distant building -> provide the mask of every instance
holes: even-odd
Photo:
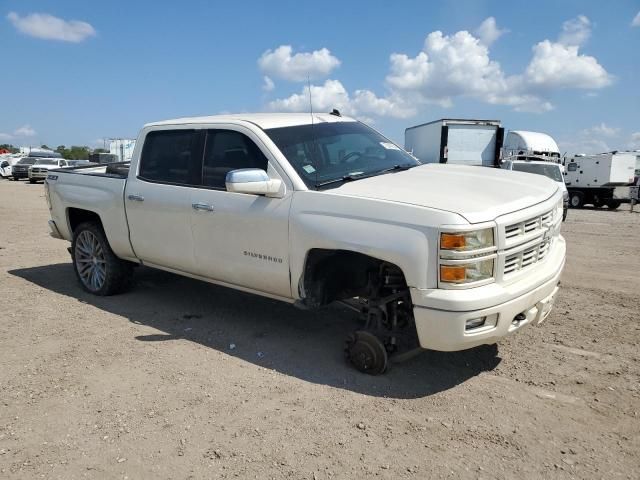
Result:
[[[117,161],[121,162],[130,161],[132,157],[135,144],[135,139],[127,139],[119,138],[117,139],[109,139],[109,153],[117,156]]]

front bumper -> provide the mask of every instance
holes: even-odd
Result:
[[[12,172],[12,176],[14,179],[27,178],[28,178],[28,171],[23,171],[15,172],[16,171]]]
[[[48,223],[50,230],[50,236],[57,239],[64,239],[60,232],[59,231],[55,221],[49,219]]]
[[[29,174],[29,178],[35,180],[43,180],[47,177],[48,173],[49,172],[43,173],[45,172],[30,172]]]
[[[417,333],[421,347],[441,351],[458,351],[484,344],[491,344],[531,323],[538,324],[545,320],[550,312],[558,290],[558,285],[565,261],[566,246],[561,236],[554,254],[550,256],[544,266],[531,272],[526,278],[507,286],[492,284],[482,287],[456,291],[446,290],[425,290],[411,289]],[[470,330],[465,330],[467,320],[481,318],[486,317],[486,325]],[[521,321],[513,321],[520,314]]]

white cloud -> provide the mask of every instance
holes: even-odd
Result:
[[[579,54],[579,46],[552,42],[544,40],[533,47],[533,57],[525,72],[525,81],[531,86],[542,89],[562,89],[566,88],[595,89],[606,87],[612,83],[613,77],[600,65],[595,57]]]
[[[20,127],[16,129],[11,133],[0,133],[0,140],[8,141],[14,139],[19,138],[32,137],[36,135],[36,131],[28,124]]]
[[[74,20],[65,20],[48,14],[40,13],[35,13],[20,17],[16,12],[10,12],[7,16],[16,29],[23,33],[34,37],[43,39],[64,41],[76,43],[81,42],[89,37],[97,35],[92,25],[86,22]]]
[[[263,84],[262,88],[265,92],[269,92],[273,90],[275,87],[275,85],[273,81],[270,77],[265,75],[263,78]]]
[[[593,138],[574,138],[567,140],[558,140],[559,147],[562,153],[566,152],[568,154],[576,154],[580,153],[589,154],[608,152],[612,151],[611,147],[605,140]]]
[[[628,148],[633,149],[640,149],[640,130],[639,132],[635,132],[631,134],[630,139],[628,144]]]
[[[620,148],[620,144],[624,142],[621,137],[621,129],[616,127],[612,127],[602,122],[599,124],[582,130],[576,133],[569,138],[561,139],[558,142],[562,151],[566,151],[570,153],[585,153],[589,154],[607,152],[611,151],[616,148]]]
[[[385,79],[387,94],[381,98],[369,90],[357,90],[350,94],[338,80],[327,80],[323,85],[311,87],[314,100],[314,109],[321,110],[335,107],[350,113],[405,118],[414,115],[423,105],[434,104],[447,108],[452,106],[456,98],[465,97],[489,104],[509,106],[517,111],[544,113],[553,109],[551,98],[553,94],[565,89],[588,89],[590,94],[613,83],[613,76],[608,73],[595,57],[580,53],[580,48],[591,34],[591,23],[587,17],[580,16],[564,22],[558,40],[543,40],[532,47],[532,58],[523,73],[506,75],[499,63],[490,57],[489,45],[505,32],[497,27],[494,17],[487,18],[477,30],[477,37],[467,31],[446,35],[439,30],[428,34],[420,51],[413,56],[401,52],[390,54],[389,71]],[[270,103],[268,108],[298,111],[308,111],[308,92],[305,88],[302,92]],[[291,49],[277,53],[282,47],[273,52],[265,52],[259,63],[278,55],[291,60]]]
[[[31,137],[36,135],[36,131],[29,125],[23,125],[15,130],[13,134],[18,137]]]
[[[368,90],[356,90],[352,97],[340,81],[329,79],[321,85],[310,85],[314,112],[329,112],[336,107],[343,114],[362,117],[364,115],[387,116],[399,118],[405,118],[415,115],[416,111],[412,108],[401,105],[390,98],[379,98],[372,92]],[[272,101],[268,105],[268,109],[274,111],[306,112],[310,110],[309,88],[305,86],[297,93],[285,98]]]
[[[634,27],[640,27],[640,12],[638,12],[632,21],[631,26]]]
[[[258,60],[258,64],[262,72],[272,78],[278,78],[291,81],[306,81],[307,78],[316,79],[328,76],[332,71],[340,65],[340,60],[331,54],[329,50],[325,48],[311,52],[305,52],[292,54],[293,50],[290,45],[283,45],[273,50],[266,50]]]
[[[474,32],[481,42],[482,43],[487,46],[491,46],[498,38],[504,34],[510,31],[506,29],[499,29],[497,26],[496,21],[494,17],[487,17],[481,24]]]
[[[546,39],[533,46],[533,57],[526,69],[524,79],[530,88],[546,90],[571,88],[588,89],[598,89],[610,85],[613,81],[613,77],[600,65],[595,57],[579,53],[580,46],[584,44],[591,34],[591,23],[587,17],[581,15],[563,23],[562,31],[556,43]]]
[[[386,79],[391,88],[400,91],[419,93],[423,100],[444,105],[450,105],[452,97],[463,95],[477,96],[506,90],[506,81],[499,64],[489,58],[488,48],[467,31],[460,31],[448,37],[439,31],[431,33],[426,37],[423,50],[412,58],[405,54],[395,53],[390,56],[390,72]]]
[[[598,125],[596,125],[590,128],[583,130],[582,135],[589,137],[595,136],[606,137],[613,137],[617,136],[620,132],[620,128],[612,127],[608,126],[603,122]]]
[[[564,45],[582,46],[591,35],[591,22],[585,15],[580,15],[575,18],[565,21],[562,26],[562,31],[559,37],[558,42]]]

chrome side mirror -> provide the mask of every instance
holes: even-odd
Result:
[[[235,193],[239,193],[259,195],[264,195],[272,197],[281,197],[280,193],[282,181],[278,179],[271,179],[265,171],[260,169],[246,168],[248,169],[241,169],[233,170],[227,173],[225,181],[227,191]]]

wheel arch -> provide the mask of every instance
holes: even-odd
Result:
[[[334,301],[359,296],[366,296],[371,274],[377,274],[382,266],[387,266],[396,270],[402,277],[402,282],[407,286],[405,273],[400,266],[392,262],[353,250],[342,249],[312,248],[307,251],[301,276],[298,283],[298,293],[304,304],[309,307],[317,307],[329,304]]]
[[[101,218],[99,214],[93,211],[74,207],[69,207],[66,212],[67,222],[70,231],[72,235],[76,228],[81,224],[87,222],[96,222],[104,231],[104,226]]]

